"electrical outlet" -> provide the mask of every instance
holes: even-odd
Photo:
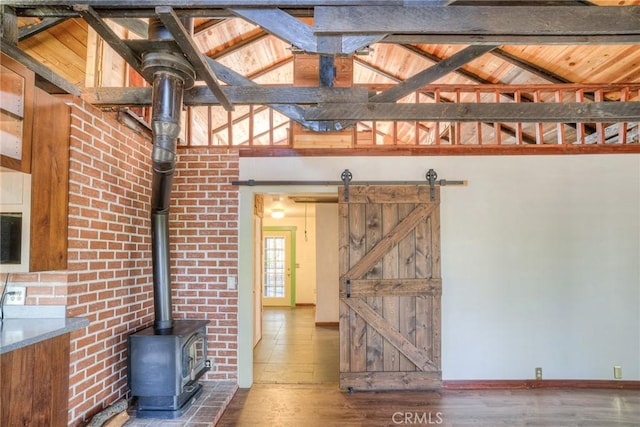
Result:
[[[623,367],[615,365],[617,366],[614,366],[614,379],[622,379],[622,368]]]
[[[542,380],[542,368],[540,367],[536,367],[535,370],[535,376],[536,380]]]
[[[20,287],[12,286],[7,289],[7,294],[5,297],[5,305],[25,305],[26,295],[26,287]]]

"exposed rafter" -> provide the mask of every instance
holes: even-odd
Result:
[[[420,72],[408,79],[385,91],[370,98],[370,102],[374,103],[387,102],[394,102],[414,92],[421,87],[425,85],[433,82],[492,50],[497,46],[470,46],[451,56]],[[341,128],[345,128],[353,125],[355,121],[343,121],[338,123]]]
[[[110,28],[92,7],[79,5],[74,7],[74,10],[78,12],[97,33],[135,70],[144,77],[141,60],[139,56]]]
[[[171,7],[163,6],[157,6],[156,12],[165,26],[172,34],[176,42],[197,73],[198,77],[206,83],[208,87],[223,107],[227,110],[232,110],[233,106],[227,97],[221,89],[216,77],[209,64],[198,50],[189,34],[182,24],[180,20]]]
[[[29,69],[35,73],[37,85],[51,93],[64,93],[76,95],[80,94],[79,88],[49,68],[43,65],[35,59],[21,50],[14,44],[2,39],[0,42],[0,51],[15,59],[24,65]]]
[[[211,59],[208,59],[209,64],[215,73],[220,79],[228,84],[235,86],[259,86],[258,84],[229,68]],[[323,131],[322,125],[316,121],[308,121],[304,118],[305,110],[298,105],[278,104],[269,104],[269,107],[292,119],[293,120],[310,129],[318,131]]]
[[[342,54],[351,54],[358,50],[382,39],[385,35],[365,35],[345,36],[341,35],[325,37],[317,37],[313,32],[313,28],[281,10],[276,8],[232,8],[231,11],[238,16],[261,27],[270,33],[291,44],[302,51],[309,53]]]
[[[45,31],[69,19],[65,17],[61,17],[59,18],[43,18],[40,22],[24,26],[19,28],[18,39],[20,42],[28,38]]]
[[[47,28],[44,22],[54,23],[72,17],[82,16],[132,68],[139,72],[143,55],[156,49],[182,53],[196,69],[198,78],[207,81],[209,89],[198,87],[184,95],[189,105],[267,105],[314,131],[332,131],[346,127],[360,120],[466,121],[479,123],[477,129],[480,135],[481,121],[492,125],[496,135],[517,133],[515,140],[526,143],[522,123],[535,122],[536,137],[555,128],[540,122],[565,122],[570,139],[584,141],[591,128],[597,131],[599,144],[605,128],[611,132],[633,126],[622,121],[637,122],[638,89],[627,87],[624,94],[615,91],[539,92],[522,89],[512,92],[496,89],[489,95],[476,88],[461,97],[450,91],[446,98],[439,89],[425,94],[435,100],[435,104],[395,104],[424,85],[454,72],[476,83],[521,84],[533,75],[560,86],[568,80],[562,76],[575,75],[578,81],[604,81],[600,78],[581,79],[572,64],[576,47],[568,47],[553,72],[542,67],[530,47],[521,50],[497,48],[503,43],[516,44],[640,44],[640,6],[602,6],[584,7],[589,2],[536,1],[472,0],[236,0],[170,1],[159,7],[156,0],[82,0],[78,1],[6,0],[2,9],[6,14],[3,36],[17,35],[16,17],[35,16],[45,18],[42,25],[20,31],[24,35]],[[384,37],[383,43],[410,41],[417,43],[464,43],[469,46],[454,55],[428,53],[448,51],[446,47],[423,50],[419,45],[398,45],[437,64],[416,73],[414,64],[406,67],[413,72],[398,71],[397,76],[415,75],[393,86],[375,88],[384,91],[367,99],[365,89],[333,91],[334,55],[349,54]],[[295,89],[263,86],[215,60],[262,39],[269,33],[296,49],[321,55],[320,81],[326,88]],[[148,105],[148,89],[103,89],[86,91],[84,97],[99,106]],[[186,18],[207,18],[204,29],[229,18],[257,23],[258,28],[242,24],[235,28],[231,23],[202,37],[223,35],[218,44],[221,50],[209,51],[205,40],[194,40],[181,26],[181,19]],[[231,57],[226,64],[252,63],[251,69],[268,69],[290,53],[270,36],[264,52],[242,51],[243,58]],[[146,39],[147,25],[141,18],[161,17],[176,40],[156,42]],[[383,46],[384,51],[373,56],[385,70],[405,67],[397,59],[407,58],[394,49]],[[106,23],[109,19],[139,36],[141,40],[121,40]],[[591,60],[594,75],[608,75],[598,61]],[[487,63],[483,71],[480,61],[462,69],[466,63],[482,56]],[[314,18],[312,26],[303,21],[301,17]],[[460,79],[453,77],[442,81],[459,83]],[[510,129],[503,121],[519,123]],[[474,99],[480,104],[459,104]],[[416,96],[416,102],[425,100],[424,96]],[[493,99],[497,104],[480,102]],[[219,86],[217,78],[228,84]],[[489,76],[495,70],[495,78]]]
[[[401,82],[402,80],[386,71],[379,68],[367,62],[361,58],[355,58],[356,63],[360,64],[360,65],[397,83]],[[517,131],[512,127],[503,123],[500,127],[500,130],[510,137],[516,137]],[[521,136],[523,142],[529,144],[535,144],[535,138],[523,132]],[[441,96],[438,102],[447,103],[453,103],[453,100],[443,96]],[[436,100],[436,98],[430,93],[424,94],[431,99]],[[494,126],[494,123],[485,122],[484,124],[488,126]],[[419,126],[422,127],[421,123]]]

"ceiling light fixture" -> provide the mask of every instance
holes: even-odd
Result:
[[[275,208],[271,210],[271,217],[275,219],[280,219],[284,218],[285,214],[283,209],[281,209]]]

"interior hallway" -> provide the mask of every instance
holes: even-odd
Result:
[[[337,327],[323,327],[315,326],[315,307],[304,306],[295,308],[281,307],[265,307],[263,314],[263,334],[262,339],[254,349],[254,383],[307,384],[314,384],[331,383],[337,386],[339,379],[339,340]]]

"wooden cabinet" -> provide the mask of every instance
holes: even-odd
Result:
[[[35,93],[35,110],[32,147],[31,236],[29,271],[63,270],[67,268],[68,226],[68,195],[70,120],[70,109],[65,102],[65,98],[54,96],[36,88]]]
[[[16,61],[2,54],[0,66],[0,139],[2,148],[1,163],[3,167],[31,174],[30,210],[29,223],[22,225],[30,228],[30,239],[28,261],[25,265],[31,271],[63,270],[67,268],[67,235],[70,120],[70,108],[66,105],[67,97],[54,96],[36,87],[34,73]]]
[[[0,395],[2,403],[0,407],[0,426],[38,426],[47,427],[68,426],[68,403],[70,344],[70,337],[68,333],[0,355],[0,375],[2,379],[0,387]]]
[[[2,167],[29,173],[31,169],[31,151],[33,108],[35,84],[35,74],[16,61],[2,54],[0,62],[0,163]]]

